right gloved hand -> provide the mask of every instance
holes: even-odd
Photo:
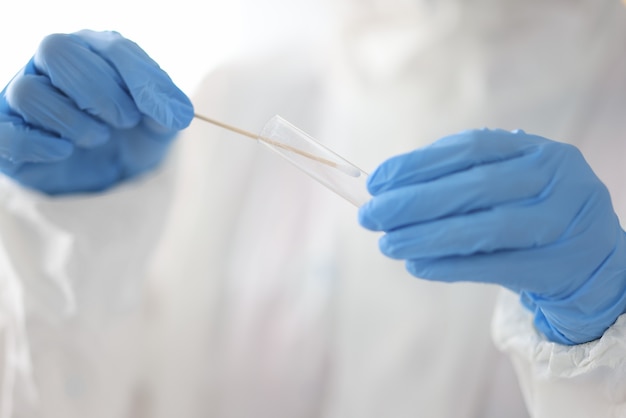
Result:
[[[0,94],[0,171],[22,184],[48,194],[62,194],[100,191],[154,168],[161,162],[177,132],[188,126],[193,117],[193,106],[185,94],[175,86],[167,74],[138,46],[115,32],[97,32],[84,30],[73,34],[57,34],[46,37],[31,60],[13,79]]]
[[[445,282],[469,281],[499,284],[520,294],[522,303],[534,313],[536,326],[549,340],[562,344],[580,344],[599,338],[626,310],[626,236],[614,211],[608,190],[575,147],[520,131],[484,130],[467,131],[444,138],[427,147],[394,157],[382,163],[368,178],[368,188],[374,198],[359,209],[360,223],[368,229],[387,233],[380,240],[381,252],[393,258],[406,260],[407,270],[416,277]]]

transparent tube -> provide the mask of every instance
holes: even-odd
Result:
[[[371,197],[366,189],[367,173],[346,160],[315,140],[311,137],[279,116],[275,116],[266,123],[258,138],[260,142],[274,151],[316,180],[358,207],[365,203]]]

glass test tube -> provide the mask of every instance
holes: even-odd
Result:
[[[275,116],[265,124],[258,137],[259,141],[283,157],[310,176],[356,206],[359,207],[371,198],[366,187],[367,174],[357,167],[318,142],[308,135],[279,116]]]

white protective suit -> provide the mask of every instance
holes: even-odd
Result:
[[[197,120],[179,139],[171,157],[158,172],[98,195],[50,198],[27,191],[3,178],[0,190],[0,418],[222,418],[539,417],[626,417],[626,317],[621,317],[600,340],[568,348],[547,341],[533,329],[530,316],[512,295],[492,286],[471,283],[445,284],[413,279],[399,262],[385,258],[377,249],[377,235],[358,227],[355,208],[258,144]],[[236,62],[208,76],[194,100],[197,112],[257,132],[271,116],[278,113],[369,172],[389,156],[416,148],[458,130],[485,126],[516,129],[576,144],[611,191],[618,214],[626,215],[626,53],[626,9],[616,0],[459,1],[375,1],[343,25],[331,48],[293,51]]]

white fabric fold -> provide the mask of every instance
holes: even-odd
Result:
[[[570,346],[561,345],[549,341],[534,328],[532,314],[519,303],[517,295],[509,291],[502,291],[497,304],[492,323],[492,331],[496,346],[510,355],[516,369],[529,411],[534,418],[562,416],[573,417],[626,417],[626,382],[623,378],[626,374],[626,315],[620,316],[613,326],[607,330],[600,339],[583,344]]]

